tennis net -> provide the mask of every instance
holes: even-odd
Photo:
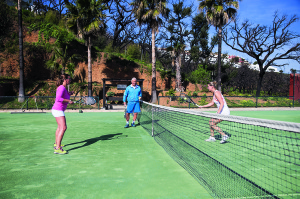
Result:
[[[300,124],[235,116],[227,116],[211,113],[179,109],[151,104],[144,101],[141,106],[142,111],[138,118],[141,125],[172,158],[185,169],[203,186],[207,189],[214,198],[300,198]],[[210,135],[210,129],[209,122],[211,118],[221,119],[223,121],[217,125],[230,137],[227,143],[220,144],[221,137],[219,133],[215,132],[216,142],[206,142]]]

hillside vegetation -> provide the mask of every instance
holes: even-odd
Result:
[[[65,18],[60,19],[55,11],[49,11],[45,14],[39,15],[34,15],[31,11],[23,10],[23,30],[24,52],[24,76],[25,95],[47,96],[51,96],[55,95],[55,81],[59,74],[64,71],[72,76],[73,81],[71,87],[75,92],[76,95],[87,95],[88,70],[87,61],[87,47],[85,41],[77,37],[67,28]],[[119,50],[112,47],[111,38],[100,32],[95,34],[92,50],[92,73],[93,95],[102,98],[103,92],[102,78],[121,79],[130,79],[133,77],[144,80],[143,84],[144,96],[146,100],[150,100],[151,86],[151,55],[144,51],[142,56],[138,45],[130,42],[125,50]],[[9,9],[11,24],[6,35],[1,36],[3,42],[0,53],[0,78],[1,84],[0,91],[0,95],[18,96],[19,62],[17,16],[17,10],[11,6]],[[256,83],[257,75],[255,71],[251,71],[246,67],[241,67],[241,69],[237,69],[227,64],[223,66],[222,86],[224,95],[254,95]],[[209,72],[210,68],[205,69],[201,64],[189,72],[182,71],[183,85],[187,94],[192,95],[211,95],[206,88],[206,83],[214,78],[213,73]],[[262,95],[271,95],[288,96],[289,77],[285,74],[272,72],[267,74],[264,80],[264,85]],[[157,79],[157,91],[160,96],[172,93],[175,86],[175,70],[165,70],[163,64],[172,62],[172,60],[161,60],[158,58],[156,63],[157,67],[156,75]],[[105,92],[123,93],[114,87],[109,87]],[[216,67],[211,64],[210,67]]]

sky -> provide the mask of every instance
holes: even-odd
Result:
[[[271,26],[273,18],[275,11],[278,11],[280,16],[286,14],[290,17],[295,14],[300,18],[300,0],[243,0],[239,2],[238,18],[240,22],[244,22],[247,18],[251,23],[256,24]],[[241,53],[232,49],[224,43],[222,45],[222,53],[227,53],[230,55],[236,55],[244,58],[250,62],[254,62],[256,60],[243,53]],[[288,63],[289,65],[278,69],[278,71],[282,69],[284,73],[290,73],[291,68],[298,70],[300,70],[300,65],[297,61],[291,60],[286,60],[282,61],[277,61],[277,63]],[[300,35],[300,20],[291,26],[290,30]],[[296,40],[293,41],[299,43],[300,39]],[[211,31],[216,31],[213,27]],[[198,1],[196,1],[198,5]]]

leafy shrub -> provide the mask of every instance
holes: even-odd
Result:
[[[205,92],[209,92],[209,91],[206,85],[202,85],[202,91]]]
[[[175,91],[172,87],[167,93],[166,91],[166,96],[175,96]]]
[[[251,107],[256,106],[256,103],[251,100],[241,100],[240,102],[243,107]]]
[[[194,83],[198,83],[207,84],[209,82],[210,76],[210,72],[205,70],[202,66],[203,65],[199,65],[197,70],[194,71],[188,74],[185,79],[190,82],[196,84]]]
[[[114,49],[111,41],[109,44],[105,46],[104,51],[104,52],[109,53],[113,53],[114,51]]]
[[[200,105],[204,105],[208,104],[206,101],[206,97],[203,97],[198,101]]]
[[[203,95],[199,101],[198,101],[200,105],[205,105],[209,103],[206,102],[207,96],[208,95],[204,94]]]
[[[135,59],[140,59],[141,54],[139,46],[135,44],[131,44],[133,45],[129,45],[127,50],[127,54],[128,58]]]
[[[50,10],[46,13],[45,20],[46,21],[53,24],[58,25],[59,23],[59,17],[57,12]]]
[[[115,95],[115,93],[113,92],[107,92],[107,96],[110,97],[116,96]]]

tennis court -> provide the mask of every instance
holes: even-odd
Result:
[[[134,128],[123,129],[125,124],[122,112],[98,112],[70,113],[66,113],[68,129],[63,140],[64,148],[69,151],[69,155],[59,155],[53,154],[53,145],[55,137],[56,123],[51,113],[41,114],[20,114],[0,113],[0,124],[1,128],[0,139],[1,146],[0,153],[0,198],[211,198],[207,191],[187,172],[172,159],[153,139],[140,125]]]
[[[180,149],[184,145],[171,137],[166,133],[156,136],[156,142],[140,124],[134,128],[124,129],[124,124],[123,112],[98,112],[70,113],[66,113],[68,129],[63,140],[64,148],[69,151],[69,155],[59,155],[53,154],[54,133],[57,126],[51,113],[41,114],[20,114],[0,113],[0,124],[1,128],[0,139],[1,146],[0,153],[1,178],[0,187],[0,198],[205,198],[213,198],[195,177],[196,173],[194,173],[182,164],[180,165],[169,154],[168,149],[161,144],[159,140],[167,139]],[[294,122],[300,123],[300,111],[245,111],[232,111],[232,115],[237,115]],[[187,148],[182,155],[188,154],[190,163],[196,168],[201,164],[211,165],[212,159],[204,155],[201,160],[198,153]],[[214,179],[219,178],[219,182],[212,182],[216,185],[224,183],[229,184],[237,180],[240,176],[231,174],[228,178],[228,171],[224,171],[220,177],[220,172],[206,173]],[[230,144],[209,143],[229,150]],[[247,152],[240,149],[241,153],[235,153],[236,156],[247,156]],[[161,127],[176,128],[167,123],[162,123]],[[240,162],[245,168],[249,162]],[[295,150],[299,155],[299,148],[296,144]],[[202,148],[206,154],[210,153],[208,149]],[[221,157],[215,150],[211,153]],[[182,125],[181,131],[189,127]],[[228,163],[225,156],[223,166]],[[216,167],[210,169],[214,171],[220,169]],[[240,172],[238,166],[235,171]],[[268,181],[263,178],[262,183]],[[200,144],[195,140],[195,145]],[[203,141],[203,137],[197,136]],[[295,199],[300,195],[294,195]],[[178,123],[183,122],[182,118]],[[245,186],[250,186],[246,182]],[[233,148],[231,152],[237,149]]]

